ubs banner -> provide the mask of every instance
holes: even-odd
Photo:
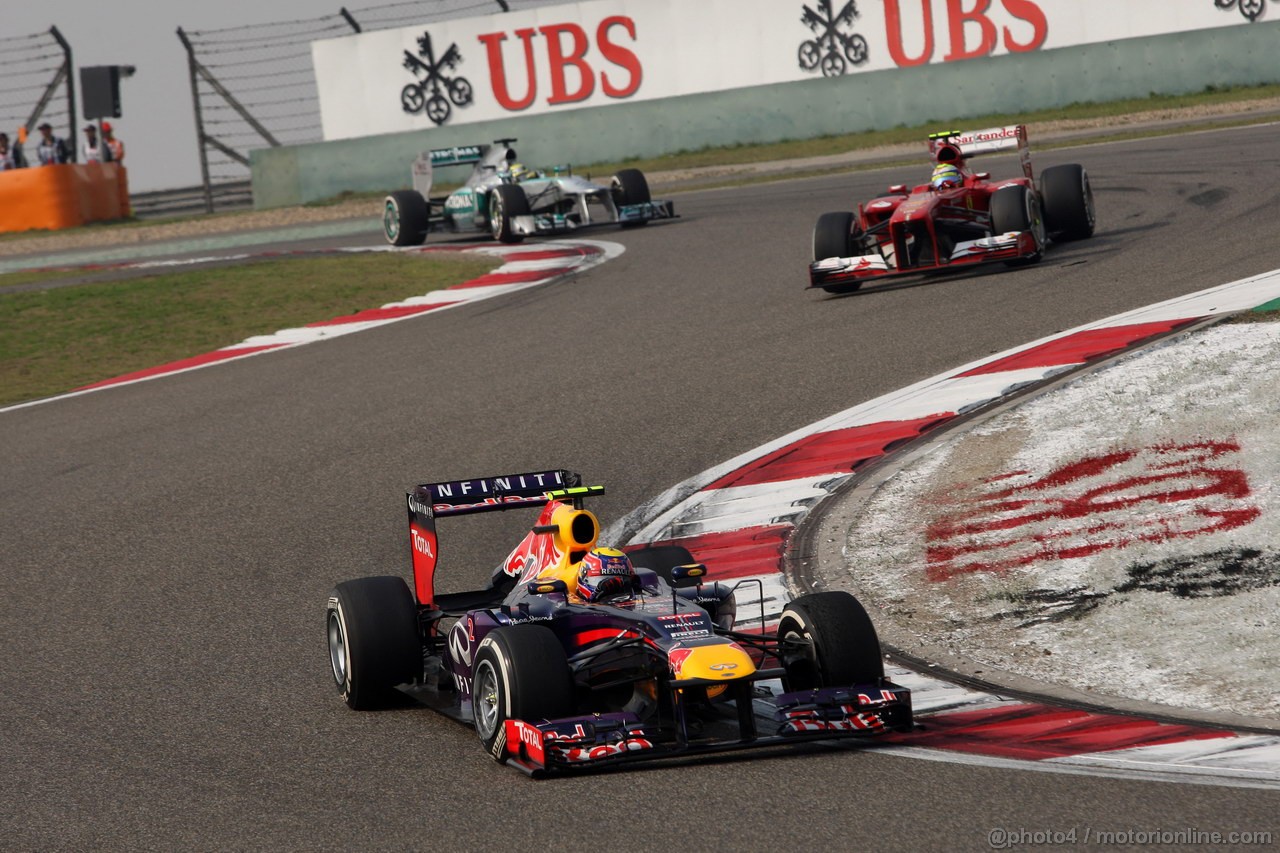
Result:
[[[326,141],[574,109],[885,70],[1229,26],[1245,26],[1280,13],[1279,0],[909,0],[596,0],[317,41],[312,47]]]

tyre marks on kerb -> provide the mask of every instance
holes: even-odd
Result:
[[[810,511],[862,468],[966,412],[988,406],[1025,387],[1217,316],[1243,311],[1280,298],[1280,270],[1140,309],[1049,337],[973,363],[852,408],[740,456],[684,482],[612,525],[601,539],[635,545],[681,544],[723,580],[760,582],[739,588],[739,621],[747,630],[775,625],[790,594],[782,569],[788,540]],[[950,684],[902,668],[890,668],[888,676],[912,689],[915,709],[925,726],[922,732],[893,738],[903,752],[919,754],[920,748],[992,760],[1035,762],[1036,766],[1221,784],[1280,787],[1280,737],[1243,735],[1221,730],[1009,700]]]
[[[143,381],[281,349],[312,343],[475,302],[523,289],[549,283],[567,275],[578,273],[618,256],[625,250],[623,246],[608,241],[575,241],[541,243],[535,247],[506,246],[454,247],[430,247],[399,250],[384,247],[325,250],[329,252],[349,253],[372,251],[397,251],[420,254],[464,251],[470,253],[495,255],[504,259],[502,266],[477,279],[380,307],[247,339],[243,342],[214,351],[90,384],[67,394],[3,408],[0,412],[41,404],[109,387]],[[164,262],[164,266],[191,265],[210,262],[211,258],[196,258],[188,260]],[[158,262],[143,262],[136,264],[119,264],[113,268],[154,268]],[[282,253],[265,253],[261,255],[235,256],[240,259],[276,256]]]

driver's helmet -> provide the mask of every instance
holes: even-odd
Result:
[[[936,190],[948,189],[958,187],[963,184],[963,175],[955,165],[948,163],[938,164],[934,170],[931,179],[931,186]]]
[[[607,597],[630,594],[634,590],[635,572],[627,555],[618,549],[610,547],[597,547],[588,552],[579,565],[577,589],[578,595],[586,602],[598,602]]]
[[[519,182],[527,179],[533,177],[533,170],[518,162],[510,163],[509,170],[509,176],[512,182]]]

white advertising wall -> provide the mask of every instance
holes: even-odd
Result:
[[[807,0],[595,0],[457,20],[314,42],[313,53],[325,139],[337,140],[809,80],[1039,52],[1160,35],[1253,24],[1280,17],[1280,2],[1261,0]]]

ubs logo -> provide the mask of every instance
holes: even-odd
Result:
[[[1214,0],[1216,8],[1226,10],[1237,6],[1241,15],[1251,22],[1256,21],[1263,13],[1265,9],[1265,0]]]
[[[852,31],[853,23],[860,16],[857,10],[855,0],[848,0],[839,13],[834,12],[832,0],[819,0],[816,10],[804,5],[801,20],[814,33],[814,37],[801,43],[798,55],[799,67],[808,73],[820,70],[824,77],[837,77],[845,74],[849,64],[856,66],[864,64],[869,58],[868,43],[862,35]]]
[[[473,92],[471,84],[465,77],[448,75],[464,61],[456,44],[452,45],[437,59],[429,32],[425,32],[417,40],[419,47],[417,56],[405,50],[403,63],[404,67],[418,78],[415,82],[405,85],[400,95],[403,111],[410,114],[423,113],[438,127],[449,120],[453,106],[467,107],[473,102]]]

